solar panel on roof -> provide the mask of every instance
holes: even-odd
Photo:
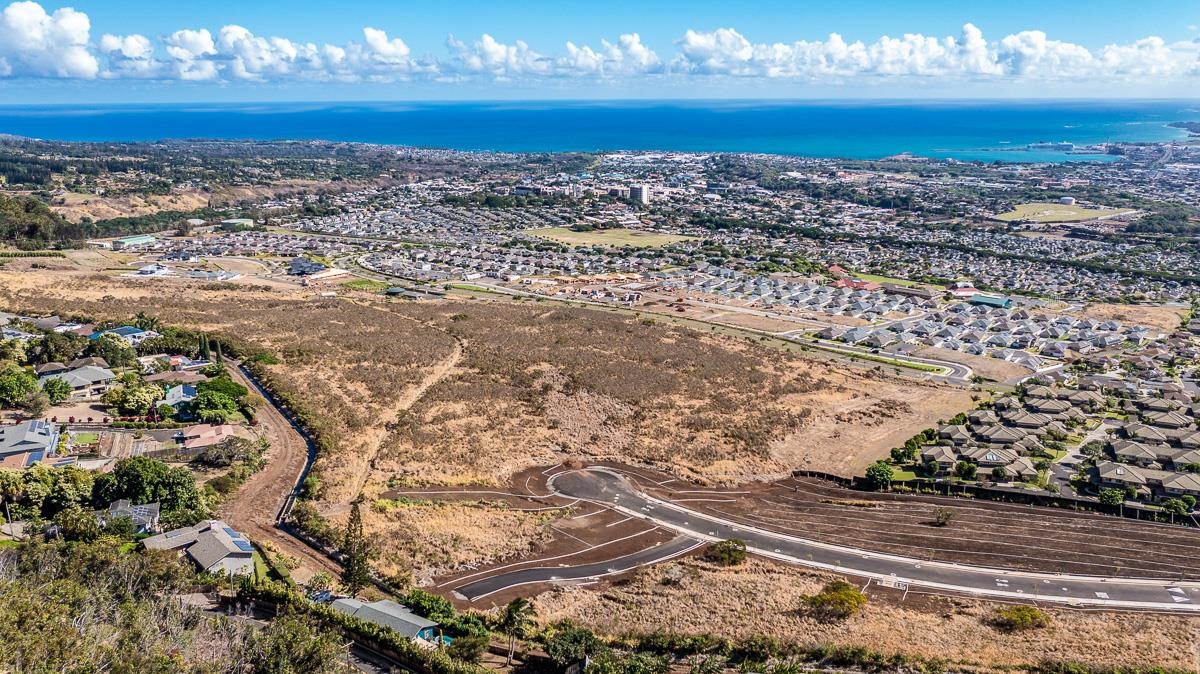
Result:
[[[247,541],[243,539],[234,539],[233,542],[236,547],[240,550],[244,552],[252,552],[252,548],[251,544]]]
[[[238,534],[233,530],[229,527],[224,527],[223,529],[225,533],[234,538],[238,537]]]

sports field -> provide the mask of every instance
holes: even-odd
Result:
[[[994,219],[1007,222],[1019,221],[1041,223],[1054,223],[1077,222],[1095,219],[1100,217],[1117,215],[1132,212],[1132,209],[1100,209],[1055,203],[1034,202],[1016,205],[1011,211],[994,216]]]
[[[632,247],[637,248],[658,247],[692,239],[686,236],[647,232],[621,228],[579,232],[568,228],[561,227],[529,230],[528,233],[534,236],[570,246],[591,246],[598,245],[614,247]]]

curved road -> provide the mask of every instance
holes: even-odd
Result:
[[[1084,606],[1190,612],[1200,612],[1200,583],[1150,579],[1112,578],[1024,572],[928,561],[828,544],[734,523],[649,496],[637,490],[625,477],[609,468],[594,467],[553,475],[548,486],[560,495],[604,505],[701,542],[737,538],[746,542],[749,551],[775,560],[872,579],[884,585],[905,589],[911,586],[946,592]],[[562,576],[564,569],[555,569]]]

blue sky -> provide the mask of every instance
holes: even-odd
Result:
[[[711,2],[580,2],[570,1],[480,2],[207,0],[0,1],[0,89],[11,103],[82,101],[355,100],[552,98],[823,97],[1186,97],[1200,85],[1200,2],[1163,0],[1138,9],[1129,1],[1057,2],[934,2],[927,0],[899,2]]]

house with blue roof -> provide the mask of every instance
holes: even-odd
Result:
[[[130,345],[135,347],[145,340],[161,336],[161,334],[152,330],[146,330],[133,326],[123,326],[109,330],[94,332],[88,338],[94,341],[106,334],[111,334],[121,338]]]

